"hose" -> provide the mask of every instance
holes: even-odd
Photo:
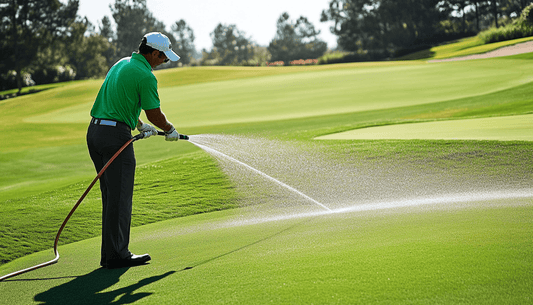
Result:
[[[55,258],[47,262],[43,263],[24,269],[5,275],[0,277],[0,281],[31,271],[47,266],[57,263],[59,259],[58,244],[59,238],[62,232],[68,221],[75,211],[92,188],[98,179],[102,176],[105,171],[110,165],[118,156],[127,147],[132,143],[145,137],[145,133],[140,133],[125,143],[112,157],[104,166],[93,180],[86,190],[73,207],[63,222],[57,233],[54,244],[54,250]],[[183,140],[189,140],[188,136],[180,134],[179,138]],[[165,135],[165,132],[158,132],[158,135]]]

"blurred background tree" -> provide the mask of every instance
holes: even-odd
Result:
[[[313,24],[309,22],[307,18],[302,16],[295,22],[291,20],[289,14],[285,12],[278,18],[276,35],[269,45],[268,50],[271,54],[271,61],[282,61],[288,64],[291,60],[306,59],[314,59],[323,55],[327,49],[327,44],[317,38],[320,32],[316,30]]]
[[[130,56],[132,52],[137,51],[142,38],[146,33],[155,32],[161,32],[169,37],[174,45],[175,39],[171,34],[165,31],[165,25],[154,17],[147,7],[146,0],[115,0],[115,4],[110,7],[116,25],[115,44],[117,51],[118,59],[126,56]]]
[[[72,29],[70,25],[75,20],[79,4],[79,0],[69,0],[68,4],[63,4],[58,0],[12,0],[7,3],[4,2],[0,7],[1,24],[0,25],[0,52],[2,55],[0,58],[0,67],[1,71],[14,71],[16,87],[20,93],[23,86],[23,73],[27,72],[37,58],[39,53],[49,46],[54,46],[60,41],[64,41],[71,35]],[[8,80],[4,76],[2,83]],[[53,53],[57,50],[52,49]],[[9,73],[2,72],[4,75]]]
[[[173,49],[180,57],[180,62],[185,65],[190,64],[195,55],[196,51],[194,44],[195,37],[192,28],[182,19],[173,24],[171,28],[173,33],[176,34],[176,43]]]
[[[234,24],[227,25],[219,23],[211,34],[211,38],[213,43],[213,47],[211,52],[204,52],[204,58],[202,59],[202,63],[209,63],[213,65],[247,65],[249,61],[253,59],[254,51],[254,44],[250,39],[246,37],[244,32],[240,31]]]
[[[420,0],[416,1],[406,0],[350,0],[346,1],[338,0],[331,0],[329,9],[322,12],[321,21],[334,21],[332,32],[338,36],[338,44],[343,50],[360,53],[365,52],[370,53],[370,58],[382,58],[394,55],[399,50],[422,44],[428,39],[433,37],[437,32],[439,21],[443,19],[443,13],[439,5],[446,1],[432,0]]]
[[[78,16],[79,0],[1,0],[0,5],[0,69],[0,90],[18,88],[18,93],[26,86],[79,79],[104,77],[109,68],[119,59],[130,55],[137,50],[142,37],[149,32],[158,31],[168,36],[175,50],[182,58],[178,63],[173,62],[157,67],[162,69],[186,65],[264,65],[268,61],[283,61],[287,63],[293,60],[318,58],[328,51],[327,44],[319,39],[320,33],[305,16],[292,21],[288,13],[281,14],[276,23],[276,34],[267,46],[259,46],[234,25],[218,24],[211,34],[213,44],[210,50],[203,49],[200,57],[194,46],[195,35],[192,28],[182,19],[172,23],[168,32],[164,23],[156,19],[148,7],[147,0],[115,0],[110,6],[112,17],[105,16],[97,23],[98,30],[84,17]],[[337,36],[337,55],[330,57],[339,62],[377,60],[393,58],[463,37],[478,35],[484,43],[524,37],[533,35],[533,28],[528,18],[532,9],[532,0],[330,0],[328,7],[321,12],[321,22],[332,22],[331,32]],[[322,63],[334,62],[324,59]]]

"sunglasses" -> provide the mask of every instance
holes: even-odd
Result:
[[[164,58],[165,56],[165,58],[164,62],[166,63],[169,62],[169,58],[166,57],[166,56],[163,52],[159,51],[158,50],[159,54],[158,57],[160,58]]]

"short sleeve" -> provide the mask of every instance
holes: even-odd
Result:
[[[140,83],[140,93],[139,95],[141,108],[144,110],[148,110],[155,109],[160,107],[160,101],[157,86],[157,81],[155,77],[156,76],[147,78]]]

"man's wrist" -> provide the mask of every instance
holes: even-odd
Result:
[[[175,129],[173,125],[172,124],[168,124],[170,125],[170,129],[166,130],[165,133],[166,134],[170,134],[175,131]]]
[[[173,127],[172,123],[171,123],[168,121],[167,120],[165,125],[164,128],[161,128],[165,131],[168,131],[172,129]]]

